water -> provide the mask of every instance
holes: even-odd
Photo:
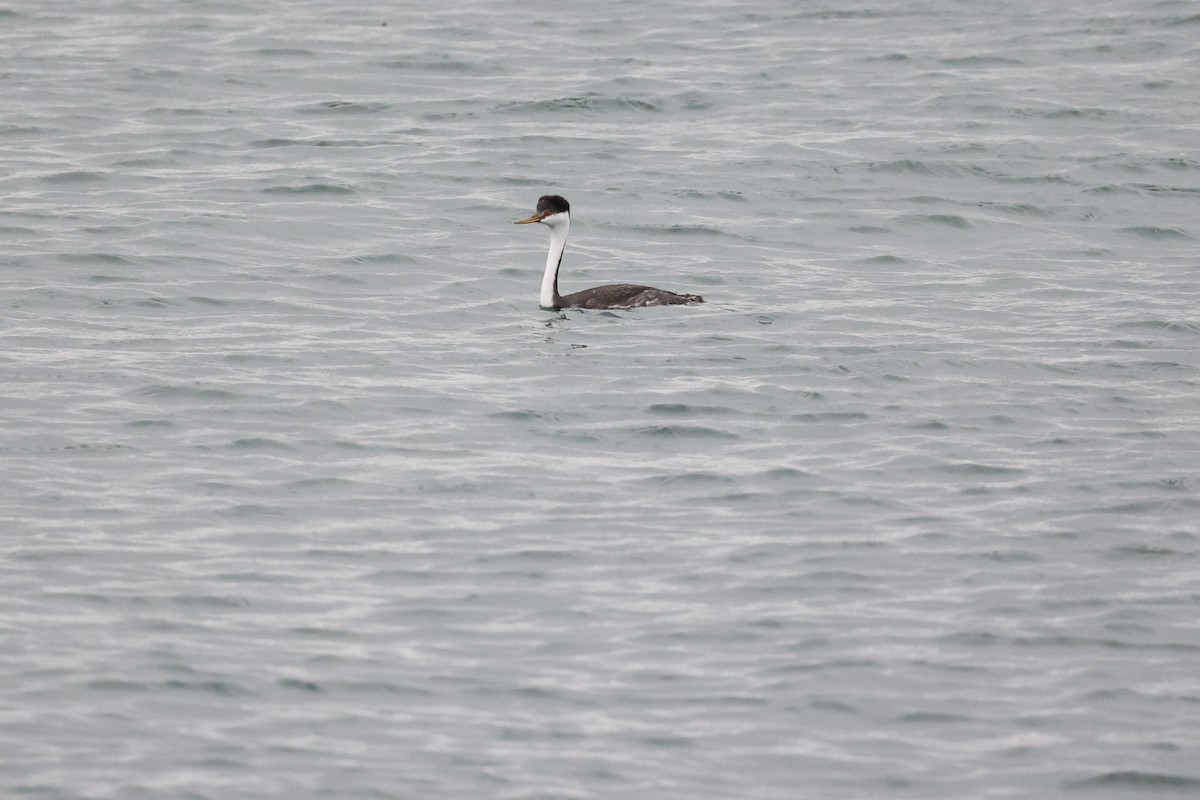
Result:
[[[1200,18],[1188,2],[834,2],[395,5],[340,2],[10,3],[0,8],[0,305],[0,586],[0,785],[7,796],[42,798],[759,798],[1194,797],[1200,789],[1197,471],[1200,464],[1197,86]],[[537,309],[545,229],[512,226],[545,191],[566,194],[575,213],[562,290],[630,280],[707,296],[707,305],[604,313]]]

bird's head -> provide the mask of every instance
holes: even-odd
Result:
[[[560,195],[543,195],[538,201],[535,214],[527,218],[516,221],[514,224],[542,223],[553,227],[569,219],[570,209],[568,201]]]

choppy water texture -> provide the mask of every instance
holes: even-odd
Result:
[[[1200,795],[1200,583],[1198,579],[1200,192],[1200,17],[1193,2],[619,2],[602,4],[270,2],[18,2],[0,6],[0,395],[0,786],[6,796],[42,798],[1091,798]],[[511,225],[549,191],[567,195],[575,213],[562,290],[631,280],[707,296],[707,305],[619,312],[546,312],[536,307],[546,230]]]

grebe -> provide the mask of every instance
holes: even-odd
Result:
[[[567,199],[557,195],[546,195],[538,199],[536,214],[513,224],[542,223],[550,229],[550,245],[540,292],[540,306],[549,309],[576,308],[597,309],[624,309],[663,305],[703,303],[703,297],[696,295],[680,294],[641,285],[621,284],[600,286],[563,296],[559,294],[557,280],[570,224],[570,208]]]

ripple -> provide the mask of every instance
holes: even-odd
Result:
[[[263,437],[249,437],[237,439],[229,443],[228,448],[236,450],[261,450],[292,451],[295,449],[285,442]]]
[[[299,107],[298,112],[305,114],[315,114],[333,112],[339,114],[375,114],[387,111],[393,107],[390,103],[343,100],[330,100],[313,105]]]
[[[954,474],[968,476],[993,477],[1018,477],[1027,475],[1027,471],[1023,469],[975,462],[958,462],[950,464],[939,465],[935,469]]]
[[[86,683],[87,687],[94,690],[105,692],[135,692],[140,693],[149,691],[152,687],[148,684],[144,682],[121,679],[113,679],[105,678],[91,680]]]
[[[563,97],[544,100],[500,103],[496,110],[521,114],[549,114],[585,112],[594,113],[607,113],[617,111],[631,111],[645,113],[659,113],[663,111],[661,106],[651,102],[630,98],[614,97],[594,94],[579,96]]]
[[[140,308],[161,309],[168,308],[180,305],[177,301],[171,299],[159,297],[150,297],[126,302],[130,305]]]
[[[340,491],[359,486],[359,482],[343,478],[333,477],[326,477],[322,478],[309,478],[284,482],[285,489],[295,492],[306,492],[336,490]]]
[[[433,697],[436,693],[430,690],[411,685],[385,681],[345,681],[332,680],[327,682],[330,691],[336,690],[352,694]]]
[[[1173,228],[1150,226],[1130,226],[1117,229],[1121,232],[1146,239],[1159,240],[1190,239],[1191,237],[1185,232],[1177,228]]]
[[[1189,26],[1200,26],[1200,14],[1180,17],[1174,17],[1166,19],[1161,22],[1164,26],[1174,27]]]
[[[676,224],[672,225],[636,225],[626,226],[631,229],[654,234],[677,235],[696,235],[711,236],[724,235],[723,231],[709,226],[696,224]]]
[[[958,165],[945,162],[932,162],[909,159],[900,159],[893,161],[868,163],[867,167],[869,171],[896,174],[907,174],[925,176],[959,176],[963,170]]]
[[[1013,58],[998,56],[973,55],[961,57],[950,57],[939,59],[940,63],[946,66],[971,68],[976,67],[984,68],[999,67],[1024,66],[1025,62]]]
[[[356,190],[352,187],[342,184],[318,183],[312,183],[293,186],[278,186],[268,187],[261,190],[264,194],[281,195],[349,195],[354,194]]]
[[[215,695],[223,697],[254,696],[253,692],[232,681],[214,680],[196,680],[188,681],[176,679],[164,682],[163,687],[170,689],[180,691]]]
[[[947,712],[910,712],[896,716],[895,721],[902,724],[958,724],[973,721],[973,717],[966,715]]]
[[[790,480],[813,477],[810,473],[798,468],[790,467],[774,467],[759,473],[756,477],[760,479],[773,480]]]
[[[904,222],[912,224],[931,225],[954,228],[962,230],[971,229],[972,225],[969,221],[960,215],[944,214],[931,214],[929,215],[902,215],[898,218]]]
[[[688,404],[682,403],[655,403],[647,406],[647,411],[651,413],[670,415],[723,414],[735,413],[734,409],[725,406]]]
[[[1200,334],[1200,323],[1183,322],[1172,320],[1135,320],[1116,324],[1117,329],[1147,329],[1173,333]]]
[[[345,257],[340,259],[340,263],[353,264],[388,265],[409,265],[419,263],[419,259],[407,254],[396,252],[369,254],[363,254]],[[527,274],[523,270],[520,274]]]
[[[408,57],[398,57],[379,61],[378,64],[386,69],[413,71],[424,73],[433,72],[441,72],[453,74],[464,74],[479,70],[481,65],[473,62],[457,59],[447,55],[439,56],[420,55]]]
[[[1091,107],[1087,108],[1069,107],[1046,109],[1024,108],[1014,109],[1013,113],[1018,116],[1037,117],[1052,120],[1073,120],[1084,119],[1103,120],[1111,116],[1125,116],[1124,112],[1115,112],[1109,109]]]
[[[241,400],[245,396],[228,390],[176,385],[152,385],[138,389],[135,393],[142,396],[170,400],[196,400],[230,402]]]
[[[1123,545],[1112,548],[1111,553],[1116,558],[1154,558],[1161,557],[1176,558],[1189,555],[1175,549],[1145,545]]]
[[[56,185],[81,185],[103,183],[109,181],[109,175],[103,172],[87,170],[73,170],[41,176],[43,182]]]
[[[657,476],[650,479],[653,483],[661,485],[715,484],[728,484],[737,481],[734,477],[725,474],[714,472],[689,472],[676,474]]]
[[[744,203],[750,201],[743,192],[735,191],[705,191],[694,189],[675,190],[669,194],[673,196],[696,199],[718,199],[727,200]]]
[[[146,429],[165,428],[175,427],[176,423],[169,420],[161,419],[136,419],[124,423],[124,427],[137,429],[142,428]]]
[[[705,426],[693,425],[654,425],[635,428],[633,432],[647,436],[669,438],[707,438],[736,439],[740,438],[737,434]]]
[[[111,266],[122,266],[135,264],[134,260],[122,254],[109,252],[88,252],[84,253],[63,253],[58,256],[63,262],[82,264],[101,264]]]
[[[1041,175],[1013,175],[1000,173],[988,167],[976,164],[969,167],[969,171],[993,181],[1009,184],[1037,184],[1072,185],[1076,182],[1059,173],[1049,173]]]
[[[1136,771],[1114,771],[1100,774],[1096,776],[1064,784],[1069,789],[1102,789],[1111,788],[1129,790],[1177,790],[1200,791],[1200,778],[1172,774]]]
[[[1035,205],[1024,203],[1006,203],[984,202],[977,204],[981,207],[1021,217],[1045,218],[1051,216],[1049,212]]]
[[[291,57],[308,58],[317,55],[311,50],[300,48],[261,48],[253,51],[253,54],[270,57]]]

